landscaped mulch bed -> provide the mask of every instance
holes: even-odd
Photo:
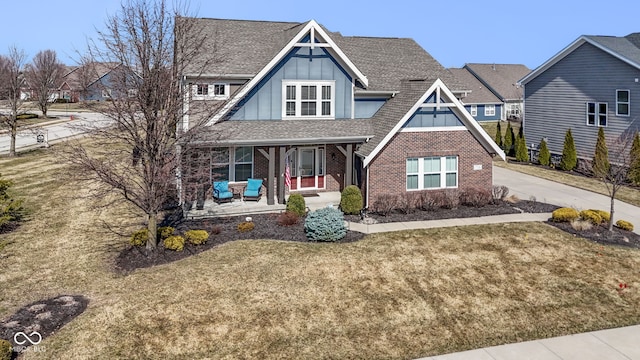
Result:
[[[192,220],[186,220],[176,225],[177,232],[182,233],[191,229],[205,229],[211,234],[209,240],[204,244],[195,246],[187,242],[183,251],[179,252],[164,249],[161,243],[155,251],[148,251],[144,248],[140,247],[129,246],[122,250],[116,260],[115,266],[118,272],[127,272],[137,269],[168,263],[188,257],[210,249],[216,246],[230,241],[259,239],[309,242],[304,233],[304,219],[291,226],[281,226],[277,224],[277,218],[279,214],[258,214],[250,216],[255,226],[254,230],[242,233],[237,230],[237,225],[241,222],[246,220],[246,216]],[[527,212],[550,212],[558,208],[557,206],[529,201],[521,201],[516,204],[501,202],[478,208],[474,207],[460,206],[456,209],[440,209],[436,211],[416,211],[410,214],[403,214],[399,212],[393,212],[384,217],[372,213],[367,216],[379,222],[392,222],[471,217]],[[337,242],[342,243],[352,242],[362,239],[366,234],[348,230],[346,237]],[[359,216],[349,215],[344,218],[352,222],[357,222],[361,220]],[[217,235],[215,229],[220,230]]]
[[[579,236],[601,244],[610,245],[616,245],[635,248],[640,248],[640,235],[629,231],[623,230],[614,226],[613,231],[609,232],[605,224],[604,226],[595,225],[589,230],[575,230],[569,222],[555,222],[549,221],[546,223],[576,236]]]
[[[49,298],[26,305],[20,309],[10,317],[0,322],[0,339],[5,339],[11,342],[15,353],[27,351],[29,346],[37,346],[41,340],[51,335],[56,331],[79,315],[84,312],[89,302],[87,298],[81,295],[62,295],[53,298]]]

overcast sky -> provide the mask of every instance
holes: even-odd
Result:
[[[502,0],[475,0],[369,1],[327,0],[323,1],[285,0],[231,0],[221,1],[191,0],[191,8],[198,17],[302,22],[314,19],[330,30],[346,35],[413,38],[440,63],[447,67],[460,67],[467,63],[501,63],[522,64],[534,69],[583,34],[622,36],[639,31],[640,1],[605,2],[590,0],[577,1],[549,0],[526,1]],[[83,51],[88,38],[96,38],[96,29],[104,25],[107,14],[114,14],[120,7],[120,0],[11,0],[2,2],[0,28],[0,54],[6,54],[11,44],[23,49],[30,60],[40,50],[53,49],[63,62],[70,65],[78,59],[77,51]]]

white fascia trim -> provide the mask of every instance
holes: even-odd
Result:
[[[212,125],[219,121],[224,116],[262,80],[296,45],[307,33],[313,31],[318,34],[329,44],[331,45],[332,49],[338,56],[365,86],[368,86],[368,80],[355,66],[330,38],[315,20],[310,20],[304,28],[299,31],[297,35],[293,37],[267,65],[254,77],[229,101],[222,108],[206,125]]]
[[[363,161],[363,166],[367,166],[387,144],[395,134],[401,130],[402,126],[420,107],[429,96],[435,91],[439,91],[440,95],[444,95],[448,101],[455,104],[455,109],[467,129],[471,132],[474,137],[480,141],[487,150],[491,149],[504,160],[506,159],[505,153],[483,129],[453,94],[439,78],[431,86],[402,118],[398,122],[393,128]]]

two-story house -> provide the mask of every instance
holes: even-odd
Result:
[[[478,121],[494,121],[501,120],[503,103],[492,91],[466,68],[449,68],[450,71],[463,86],[465,90],[459,94],[459,99],[464,105],[466,110]]]
[[[521,79],[525,92],[525,101],[524,132],[528,142],[536,144],[545,138],[551,153],[562,154],[565,132],[571,128],[579,158],[589,159],[593,156],[599,127],[604,127],[607,137],[614,139],[622,135],[640,130],[640,122],[637,118],[640,114],[640,33],[634,33],[624,37],[606,36],[581,36],[530,73]]]
[[[207,119],[204,132],[190,144],[199,147],[202,155],[209,158],[211,177],[226,179],[232,184],[243,184],[249,178],[263,178],[268,204],[285,203],[286,191],[339,191],[349,184],[359,185],[365,196],[366,205],[371,205],[381,195],[425,191],[458,191],[471,187],[490,190],[492,185],[492,157],[496,155],[504,158],[504,154],[458,101],[449,88],[458,86],[453,76],[412,39],[348,36],[329,31],[313,20],[301,23],[190,18],[182,18],[208,34],[199,56],[204,59],[214,49],[218,55],[207,69],[200,68],[204,60],[192,59],[195,65],[180,75],[184,85],[189,89],[185,102],[186,112],[179,126],[183,131],[201,121],[196,110],[212,104],[217,110]],[[291,173],[291,187],[285,188],[285,169]]]

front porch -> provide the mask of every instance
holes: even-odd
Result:
[[[197,210],[195,207],[185,213],[185,219],[198,219],[203,218],[248,215],[260,213],[277,213],[285,211],[286,205],[279,202],[269,206],[267,196],[263,196],[259,201],[246,201],[239,199],[235,199],[231,202],[227,203],[217,204],[209,197],[205,200],[204,206],[202,210]],[[305,197],[306,205],[310,212],[329,205],[339,206],[341,193],[337,191],[332,191],[328,192],[318,192]]]

